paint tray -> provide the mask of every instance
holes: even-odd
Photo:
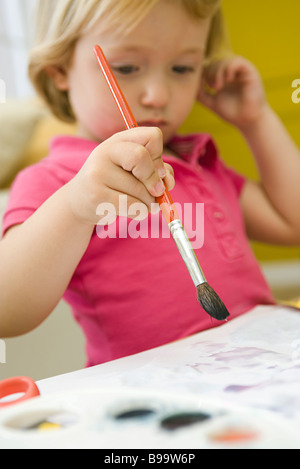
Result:
[[[260,449],[283,449],[300,448],[300,436],[293,424],[270,412],[226,405],[209,397],[148,390],[133,388],[104,388],[40,397],[9,408],[0,412],[0,449],[149,449],[177,449]]]

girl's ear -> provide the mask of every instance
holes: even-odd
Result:
[[[60,66],[47,66],[45,70],[48,75],[52,78],[57,88],[58,89],[62,91],[67,91],[69,88],[69,83],[67,71],[64,68]]]

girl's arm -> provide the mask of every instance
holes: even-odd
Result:
[[[127,193],[127,215],[130,205],[139,203],[148,209],[143,213],[148,213],[156,198],[165,192],[162,176],[169,190],[174,187],[173,171],[169,165],[164,165],[162,158],[163,138],[159,129],[151,128],[139,128],[117,134],[97,147],[76,176],[51,197],[24,223],[9,230],[0,244],[0,337],[5,338],[27,333],[39,325],[53,310],[64,294],[76,268],[87,248],[96,223],[102,224],[97,215],[99,204],[103,202],[107,211],[111,206],[112,214],[126,215],[119,212],[119,196]]]
[[[43,322],[54,309],[62,297],[75,270],[89,243],[94,228],[90,225],[82,223],[75,218],[69,207],[69,187],[65,186],[57,192],[40,207],[26,222],[9,230],[0,244],[0,260],[1,264],[0,275],[0,337],[4,338],[16,336],[29,332]]]
[[[244,136],[256,159],[261,179],[260,185],[250,181],[245,186],[241,199],[248,233],[251,238],[263,242],[282,245],[300,245],[300,152],[276,114],[267,106],[260,119],[255,123],[242,131]]]
[[[241,202],[248,234],[250,238],[263,242],[287,245],[300,245],[300,152],[280,120],[267,103],[262,83],[259,74],[253,65],[241,57],[236,57],[215,64],[207,70],[204,76],[204,83],[213,89],[213,93],[207,93],[202,86],[199,96],[200,101],[215,112],[221,117],[238,128],[244,137],[254,155],[260,175],[260,183],[248,181],[245,185],[241,198]]]

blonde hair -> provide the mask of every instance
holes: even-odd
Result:
[[[160,1],[169,1],[176,5],[182,6],[192,16],[196,18],[212,18],[211,28],[206,51],[206,61],[217,57],[219,58],[229,45],[228,36],[224,24],[221,8],[221,0],[39,0],[36,15],[36,22],[35,43],[29,57],[29,76],[36,90],[50,108],[56,117],[67,122],[75,122],[75,118],[69,101],[68,92],[57,89],[53,80],[47,71],[47,67],[54,66],[66,69],[70,65],[76,43],[81,36],[101,19],[103,25],[108,30],[117,31],[121,34],[125,34],[136,26],[151,10]]]

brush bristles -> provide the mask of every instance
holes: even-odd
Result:
[[[210,316],[219,321],[223,321],[227,319],[230,315],[227,309],[224,304],[214,290],[210,286],[208,283],[203,283],[197,287],[197,294],[198,300],[202,307]]]

